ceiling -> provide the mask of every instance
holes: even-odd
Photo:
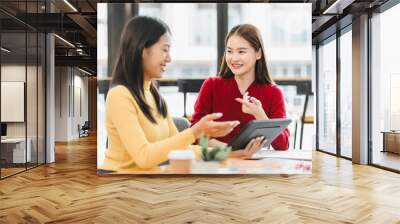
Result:
[[[18,54],[19,48],[21,54],[25,54],[24,49],[17,46],[24,46],[25,38],[22,38],[26,28],[31,31],[50,32],[55,32],[58,36],[55,40],[56,65],[62,65],[79,66],[95,74],[97,65],[96,35],[97,23],[97,8],[96,6],[98,2],[127,2],[129,1],[111,0],[107,1],[95,0],[51,0],[50,6],[54,11],[54,13],[47,13],[49,11],[49,5],[46,10],[45,0],[33,1],[1,0],[0,5],[0,23],[2,32],[7,34],[2,34],[2,43],[13,42],[12,47],[16,50],[14,54]],[[254,1],[231,1],[235,2],[304,3],[312,3],[312,29],[313,43],[317,42],[334,32],[336,28],[338,20],[346,21],[345,18],[351,23],[351,17],[368,10],[376,8],[388,0],[336,0],[319,0],[270,0],[264,1],[256,0]],[[34,52],[35,43],[30,43],[26,52]],[[144,2],[167,2],[169,1],[141,1]],[[346,22],[342,22],[340,26],[346,26]],[[209,2],[208,1],[194,1],[192,2]],[[23,33],[17,34],[22,31]]]

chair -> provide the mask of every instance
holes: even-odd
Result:
[[[291,130],[291,135],[293,132],[294,135],[293,142],[292,146],[293,144],[293,149],[296,149],[297,138],[298,126],[298,125],[300,121],[299,117],[294,114],[290,115],[292,116],[288,116],[291,117],[293,119],[294,125],[294,131],[292,132]]]
[[[80,128],[80,125],[78,125],[79,137],[79,138],[82,137],[86,137],[90,134],[88,133],[90,128],[89,121],[85,121],[84,126],[83,124]]]
[[[299,148],[297,149],[302,149],[303,142],[304,128],[304,124],[313,124],[314,122],[314,116],[310,115],[303,116],[299,117],[295,115],[290,116],[293,118],[294,124],[294,133],[293,148],[296,148],[297,138],[299,137],[300,139],[299,144]],[[300,127],[300,131],[298,130]],[[299,135],[298,133],[299,131]]]
[[[190,123],[189,120],[183,117],[173,117],[173,121],[179,132],[181,132],[186,129],[190,127]]]
[[[177,82],[178,87],[178,91],[183,93],[184,97],[184,117],[188,117],[186,111],[187,93],[198,93],[200,90],[202,85],[205,80],[203,79],[178,79]]]

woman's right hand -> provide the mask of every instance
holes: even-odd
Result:
[[[203,134],[210,137],[221,137],[226,135],[234,129],[239,123],[239,121],[213,121],[215,120],[221,117],[222,117],[222,113],[213,113],[207,115],[202,118],[194,125],[192,127],[193,132],[196,138],[198,138]]]

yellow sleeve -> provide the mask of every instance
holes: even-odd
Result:
[[[171,150],[178,149],[185,149],[192,143],[195,141],[195,137],[191,128],[188,129],[173,136],[157,142],[149,143],[145,136],[144,131],[140,125],[138,119],[138,114],[133,101],[132,103],[132,97],[129,92],[125,93],[125,91],[116,91],[109,93],[107,105],[107,112],[113,125],[114,125],[123,144],[128,153],[140,169],[150,169],[156,166],[162,162],[168,160],[168,154]]]
[[[169,133],[170,133],[169,137],[171,137],[179,133],[174,122],[173,121],[172,117],[168,114],[167,120],[168,118]]]

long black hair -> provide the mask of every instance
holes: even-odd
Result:
[[[144,76],[142,54],[144,48],[149,48],[158,41],[161,36],[170,31],[169,27],[163,22],[154,18],[143,16],[137,16],[128,21],[123,30],[120,42],[120,46],[119,53],[116,59],[113,71],[113,76],[112,85],[122,85],[128,88],[134,98],[138,104],[141,110],[148,119],[153,123],[157,123],[152,113],[149,105],[145,102],[144,87]],[[167,115],[167,107],[165,102],[159,93],[154,83],[151,83],[150,90],[155,100],[158,113],[162,115],[164,119]]]
[[[259,84],[273,84],[274,82],[269,73],[267,66],[264,47],[261,35],[258,29],[254,26],[250,24],[242,24],[236,26],[232,28],[228,34],[225,39],[225,45],[227,45],[228,40],[232,35],[237,35],[243,38],[250,43],[251,46],[257,51],[261,50],[261,58],[256,61],[255,70],[255,82]],[[229,68],[226,61],[224,53],[221,63],[220,70],[218,76],[225,78],[229,78],[234,76],[233,72]]]

